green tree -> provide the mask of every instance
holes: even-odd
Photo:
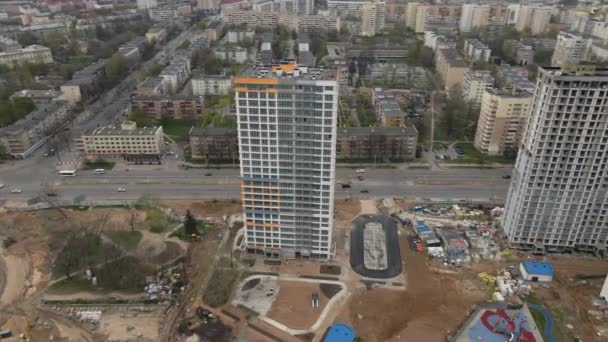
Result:
[[[109,61],[106,67],[106,76],[108,87],[112,87],[121,81],[127,74],[129,70],[129,63],[127,59],[123,56],[119,54],[115,54]]]
[[[137,108],[131,112],[129,116],[129,120],[134,122],[136,123],[138,127],[153,126],[154,124],[154,120],[147,117],[143,111],[143,110]]]
[[[245,36],[241,41],[241,45],[246,48],[248,49],[252,47],[254,42],[254,41],[251,37]]]
[[[179,48],[184,49],[188,48],[191,44],[192,43],[188,40],[185,40],[179,47]]]
[[[147,74],[149,76],[155,76],[159,75],[162,71],[163,70],[163,66],[155,63],[148,69]]]
[[[192,234],[198,235],[197,226],[197,222],[196,220],[189,210],[187,210],[184,221],[184,230],[188,236],[194,235]]]

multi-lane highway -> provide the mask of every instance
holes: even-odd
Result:
[[[0,192],[0,197],[20,199],[28,199],[41,193],[43,189],[42,183],[49,181],[56,182],[59,198],[68,199],[83,195],[88,199],[135,199],[145,194],[160,198],[173,199],[218,198],[240,198],[240,193],[238,170],[232,169],[210,170],[169,170],[109,171],[103,175],[96,175],[89,171],[79,171],[76,177],[60,177],[51,169],[44,170],[43,165],[32,165],[32,168],[24,168],[24,172],[15,172],[8,169],[0,170],[0,181],[7,185]],[[367,169],[362,181],[357,179],[358,174],[351,168],[337,168],[337,181],[350,181],[353,186],[349,189],[341,189],[340,185],[336,184],[336,197],[389,197],[449,198],[489,200],[502,201],[505,197],[510,182],[502,177],[509,173],[511,169],[458,169],[433,171],[385,168]],[[12,188],[22,188],[21,194],[10,194]],[[118,187],[125,188],[125,192],[118,192]]]

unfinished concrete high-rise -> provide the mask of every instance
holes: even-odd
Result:
[[[608,244],[608,69],[601,69],[590,66],[580,66],[572,69],[554,67],[540,68],[536,89],[534,93],[526,128],[515,166],[502,220],[502,225],[511,246],[516,248],[561,251],[576,250],[591,251],[604,250]]]

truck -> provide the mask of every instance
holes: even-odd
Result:
[[[351,183],[349,182],[341,182],[341,188],[343,189],[347,189],[351,188]]]

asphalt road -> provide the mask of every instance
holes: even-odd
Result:
[[[90,171],[79,171],[75,177],[59,177],[52,168],[45,171],[39,164],[29,168],[22,168],[24,172],[7,169],[0,170],[0,181],[6,185],[0,192],[0,198],[28,199],[41,193],[44,181],[56,182],[60,199],[70,199],[83,194],[88,199],[136,199],[145,194],[158,198],[173,199],[218,198],[216,199],[240,198],[239,173],[234,169],[208,170],[175,170],[109,171],[103,175],[95,175]],[[362,182],[357,179],[358,174],[353,169],[337,168],[337,181],[351,181],[352,189],[341,189],[340,185],[336,184],[336,198],[345,198],[350,196],[360,198],[387,197],[448,198],[502,201],[506,196],[510,181],[502,178],[511,169],[459,169],[447,170],[367,169]],[[20,188],[23,192],[17,195],[9,193],[12,188]],[[125,188],[126,192],[117,192],[118,187]],[[212,172],[212,176],[204,176],[208,172]]]

